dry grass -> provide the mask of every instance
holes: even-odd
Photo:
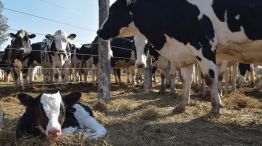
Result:
[[[96,140],[88,140],[80,133],[70,136],[63,136],[56,140],[50,140],[43,138],[24,139],[16,144],[24,146],[31,145],[56,146],[65,145],[72,146],[81,145],[104,146],[112,145],[115,146],[132,146],[139,145],[148,146],[183,145],[262,145],[262,91],[254,91],[251,89],[242,89],[241,92],[231,93],[223,97],[224,107],[222,111],[223,114],[219,117],[213,117],[208,115],[211,108],[210,103],[198,97],[193,94],[192,99],[185,112],[181,114],[173,114],[173,109],[179,102],[179,98],[175,98],[169,94],[160,95],[155,92],[146,93],[139,87],[112,84],[112,97],[108,102],[106,106],[98,104],[96,88],[89,84],[87,85],[69,85],[66,90],[62,90],[61,93],[65,94],[71,91],[81,91],[83,94],[81,100],[94,109],[94,113],[100,123],[105,125],[108,132],[106,137]],[[0,88],[0,104],[6,112],[5,126],[0,133],[0,145],[15,145],[15,126],[17,121],[24,109],[17,100],[16,95],[20,92],[16,92],[11,88]],[[35,96],[42,91],[49,89],[46,87],[40,87],[27,91]],[[178,89],[178,95],[181,96],[181,90]],[[155,87],[153,91],[160,88]]]
[[[252,98],[254,97],[246,96],[242,93],[239,91],[237,92],[230,93],[230,94],[225,96],[224,101],[225,106],[227,106],[227,108],[239,109],[248,108],[262,108],[262,106],[260,102],[257,101],[259,100]]]

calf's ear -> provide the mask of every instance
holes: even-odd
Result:
[[[31,96],[27,94],[22,93],[18,95],[18,98],[21,103],[25,106],[28,106],[33,104],[34,100],[35,99]]]
[[[81,94],[80,92],[72,92],[67,95],[63,96],[63,100],[67,107],[68,106],[72,106],[80,100]]]

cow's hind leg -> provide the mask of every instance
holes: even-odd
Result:
[[[190,93],[191,85],[193,78],[193,65],[190,65],[190,66],[183,68],[181,68],[181,73],[183,81],[183,98],[181,103],[174,109],[176,113],[177,112],[183,112],[185,109],[186,104],[188,104],[190,100]]]

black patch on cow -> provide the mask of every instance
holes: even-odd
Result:
[[[207,59],[211,61],[216,64],[216,56],[215,51],[212,51],[212,47],[211,44],[207,43],[209,44],[205,44],[207,45],[203,46],[202,51],[203,56]]]
[[[229,0],[214,0],[213,4],[212,6],[216,15],[219,19],[220,21],[224,22],[227,20],[228,25],[229,29],[233,32],[237,32],[241,30],[241,27],[243,27],[245,33],[248,37],[249,39],[254,40],[262,39],[262,1],[260,0],[233,0],[227,1]]]
[[[215,77],[215,73],[214,70],[210,69],[209,70],[209,74],[212,79],[216,78]]]
[[[202,61],[202,59],[198,56],[196,56],[196,58],[198,61]]]
[[[113,67],[115,66],[117,61],[121,60],[125,60],[126,62],[130,61],[132,55],[132,51],[135,51],[134,40],[133,42],[133,37],[129,37],[127,38],[116,38],[111,41],[111,48],[113,55],[113,56],[111,59],[111,66]],[[80,48],[80,52],[83,53],[88,54],[92,54],[90,55],[84,55],[85,59],[86,60],[90,58],[92,55],[93,59],[93,64],[97,65],[99,61],[98,58],[98,49],[99,51],[98,44],[98,37],[96,37],[92,43],[90,47],[84,46],[84,45]]]
[[[249,71],[250,73],[251,69],[250,64],[247,64],[239,63],[239,66],[238,67],[241,75],[244,76],[245,76],[246,72]]]
[[[213,26],[211,21],[206,15],[202,15],[204,16],[199,20],[200,22],[200,24],[205,35],[209,40],[213,40],[215,36]]]
[[[56,73],[54,76],[57,80],[59,78],[59,74]]]
[[[210,86],[213,84],[213,80],[211,79],[209,75],[204,75],[204,78],[207,85]]]
[[[222,74],[218,76],[218,81],[222,81],[223,79],[223,74]]]

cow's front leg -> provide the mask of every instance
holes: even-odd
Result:
[[[22,89],[25,89],[29,87],[29,83],[27,78],[28,74],[28,73],[30,70],[30,68],[23,68],[22,71],[23,82]]]
[[[185,109],[186,104],[188,104],[190,100],[190,93],[191,85],[193,78],[193,64],[189,66],[184,68],[181,68],[181,73],[183,81],[183,97],[182,101],[175,109],[175,111],[179,112],[183,112]]]
[[[54,79],[54,83],[58,83],[59,75],[59,70],[57,68],[53,67],[52,72],[52,76]]]
[[[206,45],[202,48],[196,49],[193,51],[195,55],[204,77],[206,83],[211,89],[211,100],[212,108],[211,112],[215,114],[220,114],[220,109],[222,105],[222,104],[218,90],[218,72],[216,64],[216,56],[215,51],[211,46],[207,45]]]
[[[171,62],[170,70],[169,75],[170,73],[170,79],[171,83],[170,92],[171,94],[176,95],[175,81],[176,75],[176,67],[175,63],[173,63]]]

